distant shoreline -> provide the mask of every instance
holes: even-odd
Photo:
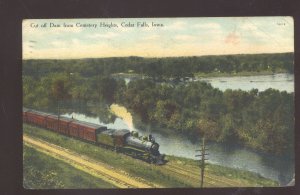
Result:
[[[206,73],[195,73],[195,77],[205,78],[218,77],[230,77],[247,76],[259,76],[270,75],[283,74],[281,73],[288,74],[294,74],[283,70],[282,71],[278,71],[274,72],[270,71],[264,71],[256,72],[244,71],[236,73],[222,73],[218,72]]]
[[[230,77],[249,76],[263,76],[281,74],[294,74],[283,70],[274,72],[270,71],[263,71],[257,72],[249,71],[245,71],[234,73],[223,73],[219,72],[201,73],[203,72],[194,73],[194,77],[203,78],[222,77]],[[121,77],[140,77],[143,75],[136,73],[129,73],[119,72],[121,73],[116,73],[112,74],[112,76]]]

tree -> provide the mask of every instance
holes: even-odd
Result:
[[[233,141],[236,140],[236,135],[235,131],[237,128],[235,123],[234,118],[231,114],[225,114],[221,119],[221,124],[222,124],[220,136],[218,139],[218,141],[223,142]]]
[[[61,78],[58,78],[54,80],[52,84],[52,96],[57,102],[58,113],[58,117],[60,117],[60,102],[66,100],[70,98],[72,96],[69,94],[69,90],[66,86],[66,80],[65,80]]]
[[[214,140],[219,137],[220,133],[218,124],[214,121],[208,118],[202,118],[198,120],[198,131],[200,135],[205,137],[206,138],[210,140]]]
[[[52,86],[52,93],[53,97],[57,99],[58,100],[66,100],[66,99],[70,98],[69,90],[70,89],[66,88],[66,81],[65,81],[61,79],[56,79],[58,80],[54,80]]]

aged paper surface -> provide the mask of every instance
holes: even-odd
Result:
[[[276,17],[165,18],[74,19],[23,19],[23,107],[24,170],[23,187],[32,189],[93,188],[169,188],[266,187],[294,185],[294,26],[293,17]]]

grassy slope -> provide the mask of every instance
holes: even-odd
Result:
[[[108,164],[118,169],[123,170],[132,175],[144,178],[146,180],[168,187],[199,187],[200,184],[186,178],[180,177],[178,174],[171,172],[163,166],[157,166],[148,164],[136,159],[101,148],[87,143],[51,132],[25,124],[24,125],[24,133],[32,136],[37,137],[85,155]],[[236,186],[277,186],[275,182],[268,180],[250,172],[237,170],[214,165],[207,165],[207,174],[209,177],[220,178],[225,180],[228,178],[235,181]],[[168,156],[170,162],[167,164],[178,166],[191,171],[192,172],[200,172],[197,164],[195,161],[183,158]],[[204,186],[214,186],[208,183]],[[219,186],[227,186],[224,183]],[[213,185],[215,186],[219,184],[218,183]]]
[[[164,174],[158,169],[153,165],[148,164],[136,159],[120,154],[111,151],[79,140],[70,138],[53,132],[34,127],[24,124],[24,133],[34,137],[40,138],[54,144],[58,145],[76,152],[90,157],[112,166],[118,169],[123,170],[134,176],[142,177],[146,180],[168,187],[176,186],[181,187],[185,187],[190,186],[184,182],[172,177],[168,174]]]
[[[218,165],[212,164],[207,163],[205,169],[206,174],[208,177],[219,178],[220,180],[229,181],[229,183],[233,183],[237,185],[238,186],[276,186],[280,185],[277,182],[263,177],[258,174],[251,172],[243,170],[232,168],[222,166]],[[169,156],[170,161],[175,163],[173,164],[180,164],[187,168],[188,170],[192,171],[196,171],[194,167],[199,167],[199,162],[191,159],[188,159],[179,157]]]
[[[114,186],[98,178],[92,176],[84,172],[77,169],[62,161],[56,159],[23,144],[24,158],[24,168],[23,166],[24,173],[23,182],[24,188],[31,189],[64,188],[70,189],[91,188],[115,188]]]

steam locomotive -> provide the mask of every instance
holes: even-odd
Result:
[[[126,129],[115,130],[117,129],[109,129],[105,126],[100,125],[81,121],[64,117],[25,108],[23,108],[23,122],[37,126],[57,132],[68,136],[73,137],[99,145],[106,148],[114,150],[145,161],[149,163],[160,165],[165,164],[164,154],[160,154],[159,149],[159,145],[151,135],[147,136],[139,136],[137,132],[133,131],[131,132]]]

